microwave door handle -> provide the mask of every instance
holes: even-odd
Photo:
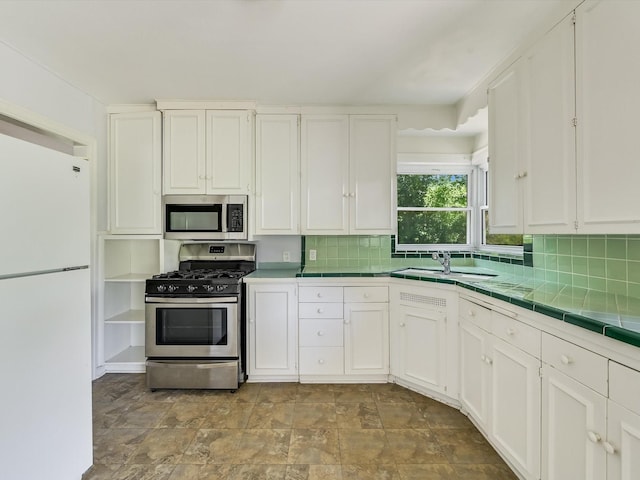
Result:
[[[224,233],[228,232],[228,204],[223,202],[221,205],[221,214],[222,218],[221,225],[221,232]]]

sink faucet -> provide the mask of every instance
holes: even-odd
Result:
[[[442,251],[432,253],[432,258],[440,263],[443,267],[443,272],[446,276],[451,273],[451,268],[450,263],[451,257],[450,252]]]

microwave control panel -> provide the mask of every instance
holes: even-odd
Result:
[[[243,204],[227,204],[227,214],[228,232],[244,232],[244,225]]]

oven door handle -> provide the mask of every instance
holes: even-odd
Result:
[[[147,296],[145,299],[145,303],[158,303],[163,304],[167,303],[180,304],[209,304],[232,303],[238,303],[237,297],[191,297],[187,298],[165,297],[151,297]]]

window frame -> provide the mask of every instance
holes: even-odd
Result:
[[[457,163],[433,162],[426,159],[422,161],[403,161],[399,159],[396,174],[396,188],[398,175],[467,175],[467,207],[400,207],[397,203],[398,198],[396,193],[396,240],[395,251],[398,252],[443,250],[470,251],[474,249],[473,240],[476,213],[476,174],[468,156],[457,156],[467,160],[465,164]],[[397,214],[401,211],[463,211],[467,212],[467,230],[466,235],[467,243],[463,244],[415,244],[399,243],[399,238],[397,234]]]

